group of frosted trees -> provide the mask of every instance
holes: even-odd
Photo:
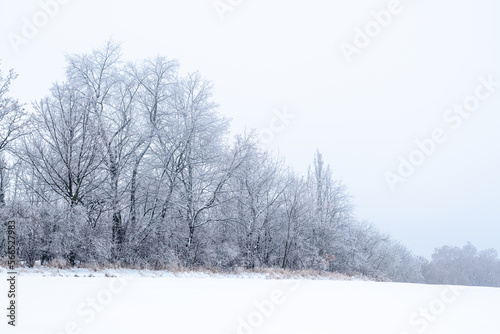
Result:
[[[432,257],[432,261],[423,267],[423,273],[425,277],[425,282],[433,284],[453,284],[477,286],[493,286],[500,287],[500,263],[497,252],[493,249],[478,251],[471,243],[467,243],[463,248],[446,246],[436,249]]]
[[[335,178],[319,152],[314,155],[308,175],[297,175],[282,160],[261,149],[253,132],[229,138],[229,121],[217,112],[217,104],[213,101],[211,85],[197,74],[180,75],[177,61],[160,57],[133,63],[122,62],[119,46],[111,41],[104,47],[85,54],[67,56],[66,81],[54,84],[48,96],[36,102],[28,115],[17,101],[6,96],[15,73],[0,77],[0,158],[2,163],[0,190],[1,221],[16,220],[19,257],[29,266],[64,260],[70,265],[109,264],[136,267],[162,268],[175,266],[216,268],[221,269],[271,267],[290,269],[312,269],[356,273],[402,281],[423,281],[422,272],[423,260],[414,256],[403,246],[377,231],[373,226],[355,219],[346,190]],[[1,225],[0,256],[6,255],[5,225]]]

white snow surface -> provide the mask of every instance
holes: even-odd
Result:
[[[86,269],[58,270],[24,269],[18,277],[17,319],[15,328],[7,324],[7,271],[0,267],[0,304],[2,309],[0,333],[58,334],[145,333],[292,334],[297,333],[318,334],[322,333],[405,334],[424,333],[447,334],[500,334],[500,288],[490,288],[371,282],[360,279],[347,280],[271,279],[265,274],[218,275],[198,273],[177,273],[129,270],[107,270],[99,273]]]

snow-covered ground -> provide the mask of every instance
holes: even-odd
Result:
[[[300,333],[315,334],[325,333],[400,334],[427,333],[452,334],[500,334],[500,288],[456,287],[372,282],[355,279],[350,281],[330,280],[271,280],[262,274],[234,275],[230,276],[187,273],[179,275],[142,271],[122,270],[108,271],[107,276],[87,270],[38,272],[34,270],[23,272],[18,279],[18,315],[16,328],[7,325],[7,274],[4,268],[0,273],[0,303],[4,305],[0,333],[58,334],[89,333],[187,333],[206,334],[261,333],[284,334]]]

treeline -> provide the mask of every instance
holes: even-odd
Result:
[[[461,248],[452,246],[446,246],[436,249],[432,256],[432,260],[422,268],[426,283],[435,284],[462,285],[475,286],[487,286],[500,287],[500,260],[495,249],[490,249],[479,251],[470,243],[468,243]]]
[[[54,84],[48,96],[35,103],[28,115],[16,100],[8,97],[9,85],[15,74],[0,75],[0,154],[2,162],[0,189],[0,213],[2,221],[15,220],[17,225],[18,256],[29,266],[63,260],[72,266],[93,264],[161,268],[178,266],[218,268],[222,270],[237,268],[278,267],[288,269],[317,269],[411,282],[423,282],[428,263],[370,225],[355,218],[348,193],[318,152],[314,155],[307,175],[298,175],[279,158],[261,149],[254,133],[245,133],[229,139],[229,121],[217,112],[217,104],[213,101],[211,84],[196,73],[180,76],[178,61],[161,57],[130,63],[122,61],[119,45],[109,41],[106,46],[88,53],[67,56],[66,80]],[[1,226],[0,256],[6,256],[5,224]]]

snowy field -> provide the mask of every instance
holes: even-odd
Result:
[[[198,274],[166,275],[160,276],[151,272],[117,271],[107,276],[94,273],[95,278],[86,276],[92,271],[82,272],[67,271],[53,272],[45,277],[34,271],[20,274],[18,282],[18,325],[14,328],[7,325],[6,311],[4,306],[0,333],[54,334],[93,333],[186,333],[207,334],[260,333],[285,334],[300,333],[315,334],[323,333],[402,334],[425,333],[454,334],[500,334],[500,288],[455,287],[373,282],[359,280],[345,281],[321,280],[282,280],[266,279],[263,274],[232,276]],[[6,306],[6,271],[0,269],[2,298],[1,303]],[[50,276],[54,274],[67,277]]]

